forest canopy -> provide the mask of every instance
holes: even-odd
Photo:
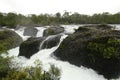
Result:
[[[41,14],[37,15],[33,14],[25,16],[25,15],[14,13],[13,12],[7,13],[0,13],[0,26],[8,26],[13,28],[17,26],[17,25],[32,26],[36,26],[34,25],[38,26],[49,25],[64,24],[120,24],[120,12],[113,14],[109,14],[111,13],[105,12],[100,14],[96,14],[90,15],[80,14],[76,12],[75,13],[71,13],[66,11],[67,12],[65,12],[62,14],[58,12],[57,13],[53,15],[54,14]]]

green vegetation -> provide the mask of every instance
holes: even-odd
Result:
[[[5,46],[0,44],[0,55],[3,51],[4,52],[7,50],[6,47],[3,47]]]
[[[60,78],[60,68],[59,70],[56,66],[55,68],[55,65],[51,65],[49,71],[45,71],[42,69],[42,65],[40,61],[38,60],[35,61],[35,66],[33,67],[25,67],[27,68],[21,67],[18,65],[21,63],[14,63],[10,61],[14,58],[8,58],[10,57],[4,58],[0,56],[0,62],[1,60],[0,67],[0,80],[59,80]],[[13,66],[15,67],[10,67]]]
[[[65,47],[64,43],[63,45],[62,43],[60,46],[61,49],[64,49]]]
[[[15,33],[13,33],[9,31],[3,30],[4,31],[0,31],[0,80],[59,80],[61,74],[60,69],[58,69],[55,65],[51,65],[49,71],[45,71],[42,69],[42,65],[40,61],[38,60],[35,61],[35,66],[33,67],[24,67],[20,66],[23,64],[17,63],[12,61],[13,58],[14,60],[14,57],[7,57],[5,58],[1,56],[2,52],[3,54],[7,53],[7,50],[14,46],[16,45],[14,44],[18,43],[17,39],[19,37],[13,34]],[[12,33],[13,35],[11,35]]]
[[[8,58],[4,58],[0,56],[0,80],[1,80],[1,78],[6,76],[8,71],[10,70],[10,67],[8,65],[10,62],[9,63],[10,59],[11,58],[6,57]]]
[[[18,38],[20,41],[19,37],[20,36],[18,36],[13,32],[9,30],[1,30],[0,33],[0,52],[2,52],[12,48],[16,46],[17,44],[18,42],[19,44]]]
[[[53,34],[54,32],[55,31],[50,28],[48,28],[48,34]]]
[[[104,58],[110,59],[111,58],[115,58],[120,59],[120,49],[119,45],[120,43],[120,39],[114,38],[111,39],[110,37],[106,43],[89,42],[87,47],[88,51],[89,51],[95,56],[102,56]]]
[[[14,62],[12,62],[12,59],[14,59],[14,57],[9,57],[3,58],[1,55],[4,51],[5,53],[5,49],[4,48],[6,47],[1,47],[3,48],[0,48],[1,53],[0,55],[0,80],[59,80],[60,78],[61,73],[59,68],[58,68],[54,65],[52,65],[51,63],[50,68],[48,71],[44,71],[42,68],[42,63],[38,60],[37,60],[34,62],[35,66],[33,67],[23,67],[19,66],[22,65],[22,64]]]
[[[70,12],[64,12],[64,13],[62,16],[59,12],[53,15],[47,14],[42,14],[38,15],[32,14],[28,16],[25,16],[21,14],[11,13],[5,14],[7,13],[0,13],[0,25],[3,26],[7,26],[13,28],[14,28],[18,25],[23,25],[27,26],[38,25],[38,26],[45,25],[51,25],[66,24],[120,24],[120,12],[119,12],[115,14],[111,14],[107,12],[100,14],[93,14],[92,16],[88,15],[81,14],[74,12],[76,13],[70,14]]]

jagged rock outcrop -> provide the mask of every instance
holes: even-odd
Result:
[[[51,48],[55,46],[57,46],[60,41],[61,35],[60,34],[58,35],[54,35],[47,37],[47,38],[41,46],[41,49],[45,49],[46,47],[46,49]]]
[[[43,36],[55,35],[60,33],[64,32],[64,28],[60,26],[52,26],[44,30]]]
[[[36,28],[32,27],[26,27],[24,31],[24,36],[32,36],[32,37],[36,36],[36,35],[38,31]]]
[[[40,43],[45,39],[41,37],[37,38],[32,37],[22,43],[20,46],[19,52],[19,56],[24,56],[28,58],[29,58],[34,54],[38,52],[39,50]]]
[[[98,72],[100,74],[104,75],[105,78],[109,79],[114,78],[118,78],[120,75],[120,31],[114,30],[112,30],[112,26],[106,25],[87,25],[89,26],[84,26],[79,28],[75,33],[70,35],[65,39],[63,41],[59,47],[54,53],[55,56],[62,60],[67,61],[75,65],[80,66],[82,65],[86,67],[91,68]]]
[[[20,46],[19,52],[19,56],[24,56],[28,58],[29,58],[40,50],[43,49],[47,48],[51,48],[58,45],[59,41],[60,41],[61,35],[51,35],[53,36],[45,37],[40,37],[38,38],[32,37],[22,43]]]
[[[2,52],[2,50],[8,50],[16,47],[20,45],[22,42],[23,41],[21,37],[15,32],[11,30],[5,29],[0,29],[0,52]]]

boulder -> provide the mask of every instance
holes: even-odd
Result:
[[[21,43],[19,51],[19,55],[17,56],[24,56],[28,58],[32,57],[31,56],[39,51],[40,43],[45,39],[41,37],[38,38],[32,37],[30,38],[22,43]]]
[[[22,43],[21,43],[19,51],[19,56],[24,56],[28,58],[29,58],[40,50],[46,48],[51,48],[57,45],[58,45],[59,41],[60,41],[61,35],[53,35],[55,36],[46,37],[48,38],[43,37],[39,37],[39,38],[32,37]]]
[[[25,35],[23,36],[32,36],[32,37],[36,36],[36,35],[38,31],[36,28],[32,27],[26,27],[23,34]]]
[[[17,25],[15,29],[16,30],[18,30],[25,27],[23,26]]]
[[[11,30],[7,29],[0,29],[0,52],[2,52],[2,50],[8,50],[16,47],[20,45],[22,42],[23,41],[21,37],[15,32]]]
[[[62,60],[70,62],[72,64],[79,66],[83,66],[94,69],[98,73],[104,75],[104,77],[108,79],[117,78],[120,76],[120,31],[113,30],[112,27],[113,26],[105,25],[88,25],[90,26],[85,26],[81,27],[74,33],[70,35],[65,39],[63,41],[60,45],[59,47],[54,53],[55,56]]]
[[[61,35],[51,35],[53,36],[48,36],[44,42],[41,47],[41,49],[45,49],[46,47],[46,49],[51,48],[58,45],[60,41]]]
[[[103,30],[110,30],[114,28],[114,26],[112,26],[105,24],[98,24],[100,25],[94,24],[96,25],[89,25],[83,26],[90,29],[93,29],[100,30],[98,29]]]
[[[64,32],[64,28],[60,26],[52,26],[44,30],[43,36],[55,35],[60,33]]]

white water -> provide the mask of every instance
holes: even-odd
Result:
[[[36,36],[37,37],[42,37],[43,35],[43,31],[47,28],[43,27],[36,27],[37,30],[38,28],[38,32]]]
[[[46,38],[46,39],[41,42],[39,50],[40,49],[41,50],[43,45],[45,42],[46,41],[52,38],[56,37],[56,35],[51,35],[47,37]]]
[[[17,34],[21,36],[24,41],[28,39],[30,36],[25,36],[23,35],[25,27],[23,27],[17,30],[14,30]]]
[[[104,77],[97,74],[92,69],[88,69],[84,67],[79,67],[69,64],[71,63],[60,61],[61,60],[56,60],[55,58],[50,56],[51,54],[52,53],[57,49],[59,45],[50,49],[44,49],[40,51],[34,55],[29,59],[27,59],[23,57],[17,57],[13,60],[16,62],[16,61],[22,63],[22,65],[23,67],[28,66],[34,66],[34,62],[36,59],[40,59],[38,60],[42,61],[44,70],[48,70],[49,66],[50,63],[54,64],[62,70],[61,79],[62,80],[107,80],[103,78]],[[15,48],[15,49],[8,51],[11,56],[13,52],[16,52],[17,55],[19,53],[17,52],[19,48]],[[67,36],[65,35],[63,35],[61,39],[61,41]]]
[[[59,46],[62,41],[62,40],[67,36],[63,34],[60,40],[60,41],[59,45],[49,49],[44,49],[39,51],[39,52],[32,56],[31,57],[30,59],[27,59],[23,57],[15,57],[14,61],[16,61],[22,63],[23,68],[25,66],[34,66],[34,62],[36,59],[40,59],[38,60],[42,61],[44,70],[48,70],[49,66],[50,63],[54,64],[62,70],[61,79],[62,80],[106,80],[102,75],[98,75],[94,70],[83,67],[84,66],[78,67],[73,65],[67,62],[62,61],[58,60],[55,59],[55,57],[51,57],[51,55]],[[8,51],[10,57],[11,56],[17,56],[19,52],[19,47],[12,49]],[[73,33],[74,31],[73,29],[75,28],[71,28],[73,30],[70,30],[70,29],[70,25],[68,30],[66,26],[66,32]],[[16,31],[17,33],[21,35],[22,32],[18,31]],[[120,80],[120,78],[118,79],[116,80]],[[24,37],[22,34],[23,38],[24,38]],[[42,32],[41,35],[42,37]],[[39,31],[41,31],[40,29]],[[40,35],[40,32],[39,33]]]
[[[63,28],[64,26],[65,32],[66,33],[70,33],[71,34],[75,32],[76,31],[74,30],[80,28],[78,27],[83,25],[63,25],[62,25]]]
[[[120,30],[120,24],[112,24],[110,25],[115,26],[115,30]]]

